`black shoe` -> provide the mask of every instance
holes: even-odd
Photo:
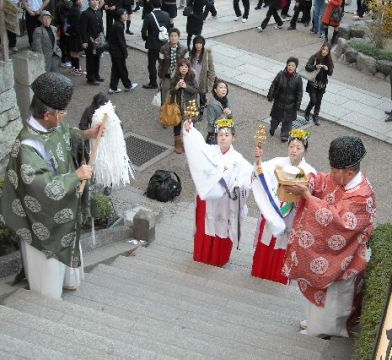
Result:
[[[387,122],[392,122],[392,115],[391,115],[384,121]]]
[[[126,30],[126,34],[133,35],[135,34],[129,30]]]
[[[310,112],[309,114],[305,113],[304,116],[305,119],[308,123],[310,120]]]
[[[282,14],[281,13],[281,18],[284,19],[286,19],[286,15]]]
[[[293,17],[288,13],[287,13],[284,15],[288,18],[289,18]]]
[[[138,4],[133,11],[136,12],[139,10],[140,10],[140,6]]]
[[[314,115],[313,118],[313,120],[316,126],[319,126],[321,124],[319,122],[318,115]]]
[[[261,8],[261,6],[257,6],[253,9],[258,10],[262,9]]]
[[[281,138],[281,142],[284,143],[285,143],[289,140],[285,138]]]
[[[392,115],[392,110],[390,111],[385,111],[385,114],[388,115]]]
[[[86,82],[90,85],[99,86],[100,84],[98,81],[94,80],[89,80]]]
[[[268,6],[266,3],[263,5],[263,8],[269,7]]]
[[[309,22],[304,22],[304,27],[308,27],[309,26]]]
[[[104,78],[100,77],[99,77],[95,79],[97,80],[96,81],[100,82],[104,82]]]
[[[289,30],[296,30],[296,27],[290,26],[286,29]]]
[[[153,84],[149,83],[142,86],[144,89],[156,89],[158,88],[157,84]]]
[[[274,136],[274,132],[271,128],[269,131],[269,132],[271,136]]]

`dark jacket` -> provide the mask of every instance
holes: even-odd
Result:
[[[153,49],[159,49],[166,43],[159,40],[158,36],[159,34],[159,30],[155,21],[151,13],[150,13],[145,16],[141,32],[142,38],[145,42],[145,48],[150,50]],[[155,9],[153,12],[157,20],[159,26],[165,26],[169,30],[170,19],[168,13],[165,12],[159,9]]]
[[[161,79],[165,77],[168,72],[170,68],[171,58],[170,44],[168,41],[166,44],[161,47],[159,55],[158,76]],[[187,58],[188,56],[188,49],[184,46],[179,43],[177,44],[176,55],[176,61],[177,61],[181,58]]]
[[[102,12],[99,10],[95,11],[90,7],[81,13],[80,22],[80,32],[82,43],[87,43],[91,44],[90,38],[97,39],[98,34],[103,31]]]
[[[326,57],[324,58],[321,56],[316,56],[316,54],[310,57],[305,67],[305,70],[310,72],[315,71],[316,67],[314,66],[319,64],[323,65],[326,65],[328,68],[328,70],[321,69],[316,77],[315,81],[319,83],[321,83],[325,86],[320,86],[325,89],[326,85],[328,82],[328,76],[331,76],[333,73],[333,69],[334,67],[332,61],[328,61],[330,60]],[[308,93],[308,86],[310,86],[309,81],[306,89]]]
[[[203,10],[204,6],[208,5],[210,1],[206,0],[187,0],[187,6],[192,6],[193,10],[193,15],[187,17],[186,28],[186,30],[187,34],[198,35],[200,35],[202,31],[203,25]]]
[[[108,37],[109,49],[110,55],[115,58],[127,58],[128,54],[124,33],[125,27],[124,23],[120,20],[116,20],[112,26]]]
[[[119,5],[121,5],[120,1],[116,0],[105,0],[103,8],[105,8],[105,6],[111,7],[114,6],[116,7],[115,10],[105,10],[107,14],[116,15],[118,9],[120,8]]]
[[[303,93],[303,88],[302,79],[300,75],[296,73],[291,77],[286,77],[284,69],[277,74],[270,87],[267,97],[269,101],[274,100],[273,106],[270,114],[272,118],[278,119],[283,122],[291,122],[297,119],[297,112],[299,109],[301,104]]]

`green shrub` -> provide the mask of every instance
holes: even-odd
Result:
[[[365,43],[361,41],[357,41],[353,39],[347,42],[348,45],[358,52],[360,52],[364,54],[372,57],[376,59],[377,60],[385,60],[392,61],[392,51],[387,50],[378,48],[374,45],[369,43]]]
[[[384,304],[389,286],[392,267],[392,254],[391,250],[392,232],[392,224],[388,223],[377,226],[372,234],[370,244],[372,251],[372,255],[365,272],[365,284],[362,311],[360,322],[361,332],[356,336],[354,348],[353,360],[369,360],[371,357],[379,326],[381,321]]]
[[[2,226],[0,223],[0,256],[2,256],[12,252],[16,250],[18,247],[17,241],[14,232],[7,228],[8,227]],[[0,178],[0,190],[1,192],[4,185],[4,180]]]
[[[97,192],[90,195],[92,195],[90,202],[90,208],[91,216],[84,216],[81,224],[85,227],[89,227],[91,224],[91,217],[93,217],[95,225],[100,226],[107,227],[113,219],[117,217],[117,214],[111,202],[107,196],[101,193]]]

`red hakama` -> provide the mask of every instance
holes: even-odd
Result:
[[[218,236],[210,236],[205,233],[206,201],[201,200],[197,195],[196,202],[196,215],[195,213],[196,229],[194,239],[194,252],[193,259],[196,261],[215,266],[222,267],[229,261],[233,244],[233,243],[228,237],[223,239]]]

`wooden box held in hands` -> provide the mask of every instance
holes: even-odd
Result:
[[[298,168],[300,172],[295,179],[289,179],[281,167],[277,166],[275,170],[275,175],[277,179],[278,183],[278,188],[277,193],[279,201],[288,202],[296,202],[298,198],[298,195],[290,194],[292,193],[287,193],[284,189],[283,185],[293,185],[297,184],[308,185],[308,179],[302,168]]]

